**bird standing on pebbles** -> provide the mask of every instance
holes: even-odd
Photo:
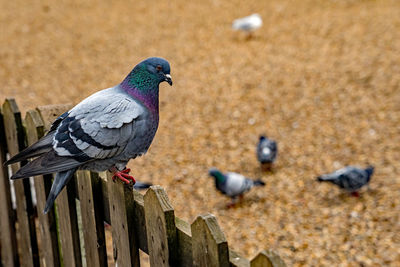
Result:
[[[76,170],[81,169],[96,171],[103,171],[108,170],[113,173],[113,181],[117,178],[128,184],[135,183],[135,179],[129,175],[130,169],[125,169],[128,161],[147,152],[158,128],[159,120],[159,84],[165,81],[171,85],[170,66],[165,59],[153,57],[145,60],[138,64],[119,85],[98,92],[85,99],[73,108],[56,119],[46,135],[34,144],[11,158],[6,164],[16,163],[34,157],[38,157],[18,170],[10,179],[16,179],[45,174],[56,173],[52,187],[46,203],[44,213],[48,212],[53,205],[55,199],[72,177]]]
[[[260,163],[261,163],[262,167],[262,168],[269,169],[273,166],[272,165],[275,161],[277,156],[278,150],[276,141],[269,139],[265,136],[260,136],[256,151],[257,153],[257,158]]]
[[[320,182],[329,182],[334,184],[344,189],[349,192],[354,196],[359,197],[358,189],[359,191],[363,186],[368,184],[374,171],[374,166],[368,166],[367,168],[363,169],[356,167],[352,166],[348,166],[331,173],[322,175],[316,178]]]
[[[222,193],[230,197],[232,201],[227,207],[231,207],[235,205],[238,197],[242,198],[244,193],[248,191],[255,186],[263,186],[266,184],[259,179],[255,180],[250,179],[240,174],[232,172],[229,172],[225,174],[215,168],[211,168],[209,171],[209,175],[215,179],[215,185],[217,189]]]

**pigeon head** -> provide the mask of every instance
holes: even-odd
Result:
[[[266,139],[266,136],[262,135],[259,137],[259,141],[262,141]]]
[[[158,87],[160,83],[165,81],[171,85],[172,85],[172,80],[170,74],[170,67],[169,63],[165,59],[154,57],[145,60],[141,62],[137,65],[134,68],[122,82],[121,85],[125,90],[130,91],[139,91],[145,94],[151,94],[158,93]]]
[[[156,57],[152,57],[145,60],[138,64],[137,68],[147,70],[148,74],[160,83],[165,81],[170,85],[172,86],[172,80],[170,74],[170,66],[168,62],[164,59]]]
[[[215,178],[216,180],[216,181],[220,182],[224,182],[226,178],[224,174],[222,172],[215,168],[210,168],[209,171],[209,175]]]

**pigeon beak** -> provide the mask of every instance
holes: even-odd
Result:
[[[165,74],[165,80],[171,87],[172,85],[173,84],[172,79],[170,74]]]

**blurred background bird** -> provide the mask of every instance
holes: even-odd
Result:
[[[152,183],[141,182],[136,180],[136,182],[133,187],[134,189],[139,190],[143,190],[148,188],[153,185],[152,184]]]
[[[278,150],[276,141],[269,139],[265,136],[261,135],[259,139],[256,152],[257,152],[257,158],[258,160],[261,164],[262,169],[266,170],[270,170],[272,166],[272,165],[275,161],[277,156]]]
[[[252,37],[254,31],[262,26],[262,19],[260,15],[255,13],[255,14],[234,20],[232,24],[232,28],[235,30],[239,30],[244,32],[246,33],[248,38]]]
[[[230,197],[232,201],[226,207],[232,207],[236,204],[238,197],[241,199],[244,193],[248,191],[255,186],[264,186],[265,184],[261,179],[253,180],[242,175],[237,173],[231,172],[224,174],[219,170],[215,168],[211,168],[209,171],[209,175],[215,179],[215,185],[217,189],[222,193]]]
[[[349,192],[354,196],[358,197],[359,195],[358,190],[362,188],[363,186],[368,184],[374,171],[374,166],[369,166],[364,169],[352,166],[347,166],[343,168],[328,174],[322,175],[316,178],[320,182],[328,182],[332,183]]]

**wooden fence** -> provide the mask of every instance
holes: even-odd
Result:
[[[9,168],[2,166],[8,154],[12,156],[41,137],[54,119],[69,108],[69,105],[45,106],[27,112],[24,121],[14,99],[7,99],[1,108],[0,121],[0,248],[1,266],[108,266],[104,222],[110,224],[112,233],[113,263],[117,266],[140,266],[139,249],[148,254],[151,266],[285,266],[282,260],[271,251],[261,251],[251,262],[229,248],[225,237],[213,214],[199,215],[191,225],[175,216],[173,208],[164,190],[159,186],[152,186],[144,196],[135,190],[130,189],[121,183],[113,183],[108,173],[93,173],[86,171],[76,172],[77,179],[73,179],[58,197],[52,210],[46,215],[42,213],[52,182],[52,175],[47,175],[10,182],[9,176],[17,171],[20,164],[14,164]]]

